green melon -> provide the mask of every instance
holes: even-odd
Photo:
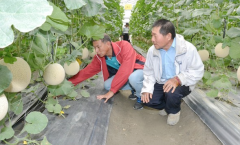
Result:
[[[199,50],[198,52],[200,56],[202,61],[205,61],[209,59],[209,52],[206,50]]]
[[[218,43],[215,48],[215,52],[216,56],[223,58],[229,55],[229,47],[227,46],[224,48],[222,48],[222,43]]]
[[[65,78],[65,73],[64,69],[60,64],[56,63],[52,64],[50,64],[45,68],[44,72],[43,77],[46,83],[50,85],[58,85],[63,82],[63,81]]]
[[[84,59],[88,58],[89,54],[89,52],[87,48],[84,48],[82,51],[82,59]]]
[[[1,95],[0,96],[0,121],[5,117],[8,111],[8,101],[5,95],[3,94]]]
[[[64,65],[64,69],[66,74],[70,75],[74,75],[78,73],[80,68],[79,63],[77,61],[73,61],[72,63],[68,65],[66,62]]]
[[[16,57],[17,61],[12,64],[6,63],[5,63],[3,59],[1,61],[0,59],[0,64],[9,67],[7,68],[11,71],[13,78],[11,82],[11,83],[7,89],[4,90],[7,92],[19,92],[23,90],[29,85],[31,78],[31,71],[30,67],[27,62],[23,59],[19,57]]]

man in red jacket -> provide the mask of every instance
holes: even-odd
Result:
[[[99,95],[96,97],[100,100],[106,98],[105,103],[119,90],[135,90],[137,98],[136,102],[134,105],[134,109],[143,109],[140,94],[142,88],[143,76],[143,69],[145,61],[144,57],[136,53],[136,52],[130,43],[126,41],[111,42],[111,40],[109,36],[105,34],[103,39],[99,40],[94,40],[93,45],[97,54],[94,57],[91,63],[85,68],[79,71],[76,75],[69,79],[74,85],[76,85],[85,80],[102,71],[104,80],[104,88],[109,91],[103,95]]]

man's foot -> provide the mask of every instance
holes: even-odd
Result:
[[[167,114],[167,111],[166,113],[165,109],[163,109],[159,111],[159,115],[164,116],[168,115]]]
[[[133,108],[137,110],[142,109],[143,109],[143,107],[142,102],[140,97],[138,98],[137,96],[137,100],[136,103],[135,103]]]
[[[133,93],[128,97],[128,98],[132,100],[136,100],[137,98],[137,96],[135,94],[137,93],[132,90],[131,92]]]
[[[178,113],[174,114],[170,114],[168,115],[167,124],[170,125],[176,125],[178,122],[180,118],[180,110]]]

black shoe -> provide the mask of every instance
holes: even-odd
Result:
[[[133,94],[131,94],[128,98],[132,100],[136,100],[137,98],[137,96]]]
[[[136,103],[135,103],[133,108],[137,110],[143,109],[143,107],[142,103],[141,98],[137,98],[137,99]]]
[[[136,100],[137,98],[138,97],[134,94],[136,94],[132,89],[131,91],[132,93],[128,98],[132,100]]]

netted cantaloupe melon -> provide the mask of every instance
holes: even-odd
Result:
[[[3,59],[1,61],[0,59],[0,64],[8,67],[8,68],[11,72],[13,77],[11,83],[7,89],[4,90],[7,92],[19,92],[23,90],[29,85],[31,78],[31,71],[30,67],[27,62],[23,59],[19,57],[16,57],[17,61],[12,64],[9,63],[5,63]]]
[[[240,82],[240,65],[237,71],[237,77]]]
[[[60,64],[56,63],[52,64],[50,64],[45,68],[44,72],[43,77],[46,83],[50,85],[57,85],[61,83],[65,78],[65,73],[64,69]]]
[[[90,57],[94,57],[96,54],[96,52],[94,48],[92,53],[90,53]]]
[[[216,56],[223,58],[229,55],[229,47],[227,46],[224,48],[222,48],[222,43],[218,43],[215,48],[215,52]]]
[[[202,61],[205,61],[209,59],[209,52],[206,50],[199,50],[198,52],[200,56]]]
[[[0,121],[5,117],[8,111],[8,101],[5,95],[3,94],[1,95],[0,96]]]
[[[80,68],[78,61],[74,61],[68,65],[66,62],[64,65],[64,69],[66,74],[70,75],[74,75],[78,73]]]
[[[88,58],[89,54],[89,52],[87,48],[84,48],[82,51],[82,59],[84,59]]]

